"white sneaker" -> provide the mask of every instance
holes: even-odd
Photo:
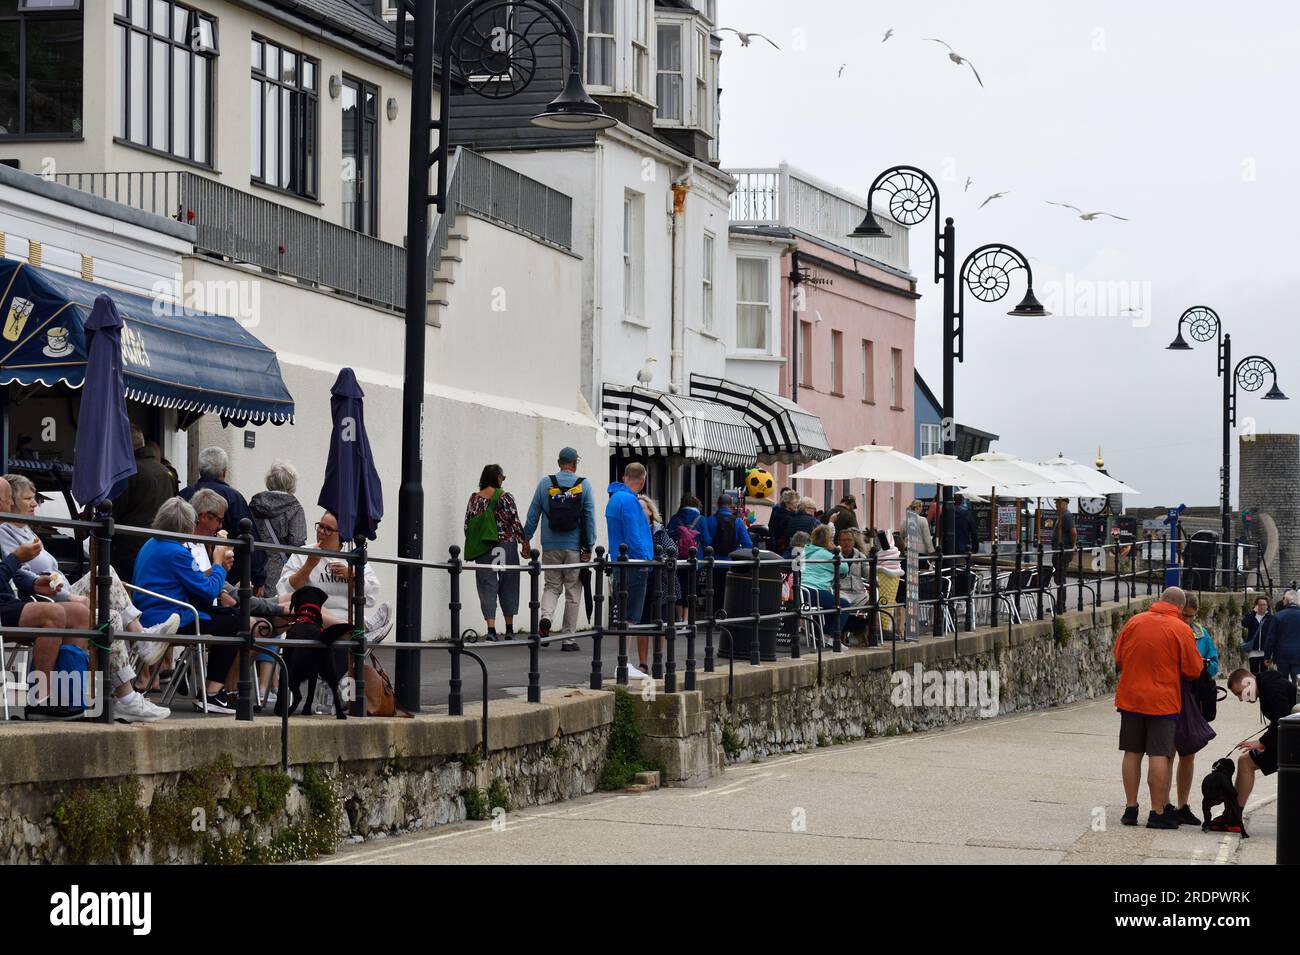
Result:
[[[163,641],[141,641],[137,649],[137,659],[142,666],[154,667],[166,654],[169,644]],[[153,635],[170,635],[177,632],[179,625],[180,619],[178,614],[173,613],[164,621],[149,627],[143,628],[143,632]]]
[[[634,665],[629,662],[627,669],[629,682],[634,681],[638,682],[652,679],[651,675],[644,672]]]
[[[380,604],[371,617],[366,621],[365,630],[365,638],[367,646],[380,642],[386,637],[393,627],[392,612],[390,605],[386,602]]]
[[[149,722],[162,720],[170,716],[170,710],[155,704],[146,699],[143,694],[136,693],[133,700],[114,699],[113,714],[117,721],[130,723],[135,722]]]

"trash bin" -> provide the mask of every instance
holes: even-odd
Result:
[[[726,618],[721,623],[721,632],[717,654],[722,657],[746,660],[750,658],[752,641],[758,638],[761,661],[773,661],[777,659],[777,639],[780,623],[778,619],[764,620],[759,623],[756,636],[752,618],[753,610],[751,602],[752,580],[752,566],[742,565],[728,568],[723,605]],[[781,612],[782,574],[784,567],[778,554],[759,549],[759,612],[762,616]],[[751,560],[755,552],[747,547],[730,554],[732,560]]]
[[[1195,532],[1185,546],[1183,564],[1185,569],[1184,584],[1188,589],[1199,590],[1213,590],[1215,586],[1216,571],[1218,563],[1219,535],[1213,531],[1203,530]]]
[[[1178,565],[1167,565],[1165,568],[1164,581],[1164,587],[1176,587],[1181,586],[1181,576],[1183,568]]]

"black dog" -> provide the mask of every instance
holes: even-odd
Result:
[[[275,708],[275,715],[283,716],[287,705],[289,716],[295,712],[303,700],[304,715],[309,715],[309,709],[316,692],[318,680],[323,679],[333,692],[337,719],[347,719],[339,688],[340,678],[334,652],[330,647],[336,640],[346,639],[350,628],[345,623],[322,628],[321,609],[328,596],[317,587],[304,587],[294,592],[290,605],[295,619],[284,635],[289,639],[317,640],[327,645],[323,649],[304,647],[286,647],[283,654],[288,674],[288,686],[281,685]],[[305,698],[301,691],[303,681],[309,681]]]
[[[1248,837],[1233,780],[1235,765],[1230,758],[1223,758],[1212,764],[1212,771],[1203,779],[1201,787],[1203,798],[1203,817],[1202,830],[1209,830],[1211,826],[1211,813],[1214,806],[1224,804],[1224,813],[1214,822],[1220,826],[1216,831],[1240,831],[1243,839]]]

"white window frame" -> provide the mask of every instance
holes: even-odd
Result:
[[[843,391],[842,369],[843,359],[843,334],[841,330],[831,329],[830,361],[831,381],[830,390],[832,394],[841,395]]]
[[[715,294],[714,289],[714,274],[716,250],[716,238],[714,234],[706,230],[703,236],[702,287],[702,311],[701,326],[703,330],[710,333],[714,333]]]
[[[589,91],[603,91],[610,92],[617,88],[620,78],[620,69],[624,52],[619,42],[621,6],[625,5],[618,0],[603,0],[610,4],[613,20],[611,33],[595,33],[591,28],[593,6],[602,0],[586,0],[584,7],[584,80]],[[602,84],[593,82],[590,71],[590,52],[592,40],[606,40],[612,48],[612,59],[609,84]]]
[[[919,427],[920,431],[919,438],[920,442],[919,455],[942,453],[942,425],[938,423],[920,422]]]
[[[690,65],[693,48],[685,35],[687,19],[658,17],[655,22],[655,52],[654,73],[655,125],[682,127],[691,125],[688,110],[692,109],[693,97],[688,100],[687,91],[693,89]],[[680,71],[662,70],[658,62],[659,50],[659,33],[660,29],[677,29],[682,53]],[[679,79],[679,113],[677,118],[667,118],[661,114],[662,105],[659,95],[659,79],[660,75],[677,75]]]
[[[773,316],[773,290],[772,261],[770,257],[739,254],[735,258],[736,307],[735,316],[735,347],[737,352],[753,354],[770,354],[773,344],[772,322]],[[749,301],[740,299],[740,267],[742,262],[756,262],[762,265],[766,279],[767,301]],[[762,307],[767,311],[763,325],[763,343],[759,346],[741,346],[740,341],[740,311],[742,307]]]
[[[698,25],[693,34],[694,46],[692,60],[692,71],[694,78],[692,89],[692,125],[707,132],[710,109],[710,84],[709,80],[710,46],[708,32]]]
[[[624,319],[639,324],[644,324],[644,194],[627,191],[624,196],[623,215],[623,303]]]
[[[629,0],[628,16],[631,24],[641,26],[639,43],[636,28],[629,28],[626,32],[628,37],[625,90],[632,95],[646,103],[654,103],[654,92],[651,79],[652,67],[656,53],[654,40],[656,27],[653,0]],[[638,53],[643,57],[638,70]]]
[[[862,402],[875,404],[874,342],[864,338],[861,343],[862,374],[861,378],[862,392]]]

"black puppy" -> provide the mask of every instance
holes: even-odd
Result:
[[[295,619],[284,635],[289,639],[317,640],[327,645],[322,649],[303,647],[286,647],[283,654],[288,672],[288,687],[281,685],[275,708],[276,715],[283,716],[287,705],[289,715],[293,714],[304,699],[304,715],[309,715],[309,708],[315,696],[319,678],[324,680],[333,692],[337,720],[347,719],[339,688],[340,675],[337,669],[334,652],[330,647],[336,640],[346,639],[349,629],[347,623],[322,628],[321,609],[327,598],[325,592],[315,587],[304,587],[294,592],[291,601],[291,609]],[[306,696],[301,693],[303,681],[309,681]]]
[[[1212,771],[1202,780],[1203,810],[1202,830],[1209,830],[1211,826],[1211,812],[1214,807],[1221,804],[1225,807],[1222,815],[1213,822],[1217,825],[1216,831],[1240,831],[1243,839],[1248,837],[1233,780],[1235,765],[1231,759],[1223,758],[1212,764]]]

